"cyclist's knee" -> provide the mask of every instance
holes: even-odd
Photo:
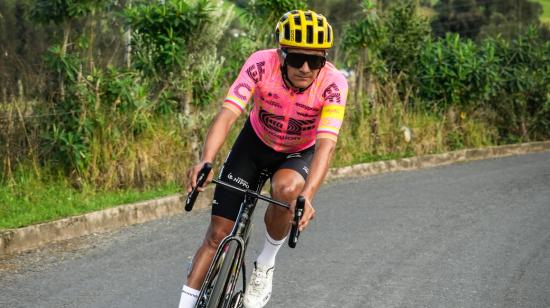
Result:
[[[211,249],[217,249],[222,239],[229,233],[222,229],[213,229],[208,235],[206,239],[206,245]]]
[[[207,235],[205,239],[205,243],[209,249],[217,249],[220,243],[231,231],[233,224],[232,222],[226,221],[221,222],[217,219],[213,217],[210,225],[208,231]]]
[[[272,184],[272,194],[275,199],[283,200],[287,200],[289,201],[294,199],[298,196],[302,189],[304,184],[303,180],[301,181],[293,179],[288,179],[290,180],[277,181]]]

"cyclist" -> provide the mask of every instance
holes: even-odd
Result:
[[[303,216],[299,223],[299,229],[303,230],[315,216],[315,210],[311,203],[327,172],[343,118],[348,87],[346,79],[326,58],[327,50],[333,46],[333,31],[325,17],[312,11],[293,10],[285,14],[277,24],[275,34],[280,48],[257,51],[250,56],[242,68],[239,75],[230,88],[222,107],[213,121],[208,132],[200,161],[190,169],[188,191],[195,187],[198,172],[206,162],[213,162],[232,125],[241,113],[245,112],[248,100],[253,99],[253,105],[247,120],[223,165],[220,175],[221,180],[254,190],[261,170],[268,169],[270,176],[272,198],[294,205],[297,195],[304,195],[306,202]],[[204,241],[196,253],[189,270],[187,283],[183,288],[180,307],[193,307],[210,263],[221,240],[231,231],[242,201],[242,195],[217,186],[214,195],[211,219]],[[266,233],[264,247],[257,259],[243,301],[245,308],[264,307],[271,295],[273,271],[277,252],[284,242],[290,229],[293,211],[270,204],[265,214]],[[213,178],[211,173],[207,182]]]

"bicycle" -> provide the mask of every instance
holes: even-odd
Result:
[[[240,210],[232,230],[220,243],[201,287],[200,292],[195,308],[237,308],[242,307],[243,296],[246,289],[246,267],[244,263],[246,250],[250,233],[252,218],[258,199],[289,209],[290,205],[270,198],[261,194],[261,190],[268,178],[266,172],[261,172],[256,191],[235,186],[217,179],[212,180],[215,184],[243,193],[244,197]],[[295,212],[288,243],[291,248],[295,248],[300,234],[298,224],[303,214],[305,199],[299,195],[296,203]],[[196,188],[203,185],[213,165],[206,163],[197,176],[197,186],[188,194],[185,204],[185,211],[191,211],[199,192]],[[243,285],[241,290],[235,292],[236,285],[241,272]]]

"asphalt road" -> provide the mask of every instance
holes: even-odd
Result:
[[[327,184],[320,191],[315,201],[319,216],[303,235],[296,249],[285,248],[280,251],[275,272],[274,295],[267,307],[550,307],[550,152],[513,157],[473,162],[417,171],[394,173]],[[0,261],[0,307],[176,307],[188,262],[202,238],[210,214],[204,210],[127,228],[113,233],[90,236]],[[249,264],[260,248],[264,230],[259,208],[249,255]]]

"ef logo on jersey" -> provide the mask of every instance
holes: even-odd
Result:
[[[260,61],[262,62],[258,62],[255,64],[250,66],[246,69],[247,75],[255,82],[253,83],[257,83],[262,80],[262,78],[265,73],[265,61]]]
[[[322,97],[323,95],[323,98],[331,103],[336,103],[340,104],[341,100],[340,91],[338,87],[335,83],[331,83],[324,91]]]

